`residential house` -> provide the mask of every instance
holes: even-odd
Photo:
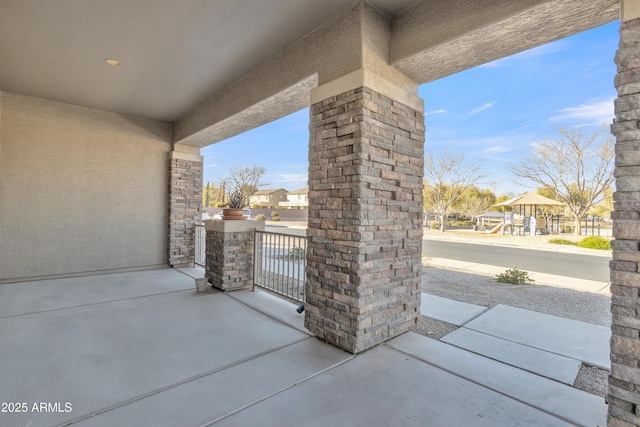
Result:
[[[279,204],[287,198],[287,190],[281,188],[279,189],[271,189],[259,190],[252,195],[250,199],[250,206],[253,208],[262,208],[273,209],[277,208]]]
[[[304,188],[286,194],[287,200],[279,203],[279,207],[287,208],[292,209],[307,209],[309,205],[308,195],[309,191],[308,187]]]

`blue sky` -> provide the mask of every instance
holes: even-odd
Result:
[[[557,126],[578,127],[588,135],[604,124],[611,124],[613,117],[613,101],[616,95],[613,80],[616,71],[613,59],[617,47],[619,21],[604,26],[419,86],[419,94],[425,101],[426,153],[445,150],[464,153],[467,159],[481,162],[483,173],[488,175],[481,187],[490,188],[498,195],[510,192],[517,194],[535,188],[523,182],[519,183],[508,170],[509,165],[516,163],[521,155],[527,153],[534,142],[557,137]],[[204,159],[204,182],[217,182],[228,174],[230,167],[259,165],[268,169],[264,179],[271,188],[283,188],[293,191],[306,186],[308,163],[308,108],[279,120],[202,149]]]

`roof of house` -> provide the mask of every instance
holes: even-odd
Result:
[[[287,190],[282,188],[277,188],[279,189],[269,189],[259,190],[252,194],[252,196],[265,195],[273,194],[273,193],[281,191],[287,192]]]
[[[304,187],[304,188],[287,193],[290,195],[307,194],[308,194],[309,190],[309,188],[308,187]]]

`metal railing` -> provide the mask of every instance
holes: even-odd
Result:
[[[256,231],[254,245],[254,287],[258,287],[266,290],[292,302],[304,302],[304,288],[307,242],[306,237],[272,232]]]
[[[195,246],[194,263],[199,266],[205,267],[206,247],[206,230],[204,224],[195,224]]]

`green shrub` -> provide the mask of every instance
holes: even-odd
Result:
[[[431,229],[438,229],[439,227],[439,225],[437,221],[431,221],[430,226]]]
[[[553,244],[567,245],[571,245],[575,246],[579,244],[575,242],[567,239],[557,238],[555,238],[553,239],[548,240],[548,243]]]
[[[523,284],[527,282],[531,282],[535,281],[528,276],[528,272],[519,270],[515,264],[514,267],[505,271],[505,273],[498,274],[496,277],[498,282],[516,284]]]
[[[289,258],[293,260],[297,261],[301,260],[305,258],[305,249],[301,247],[294,246],[290,251],[289,254]]]
[[[266,216],[263,214],[259,214],[254,217],[254,220],[262,221],[266,221]]]
[[[577,244],[579,247],[584,248],[602,250],[611,250],[610,241],[602,237],[598,236],[589,236],[591,237],[586,237],[579,241]]]
[[[275,212],[275,211],[271,213],[271,221],[280,221],[280,218],[277,212]]]

